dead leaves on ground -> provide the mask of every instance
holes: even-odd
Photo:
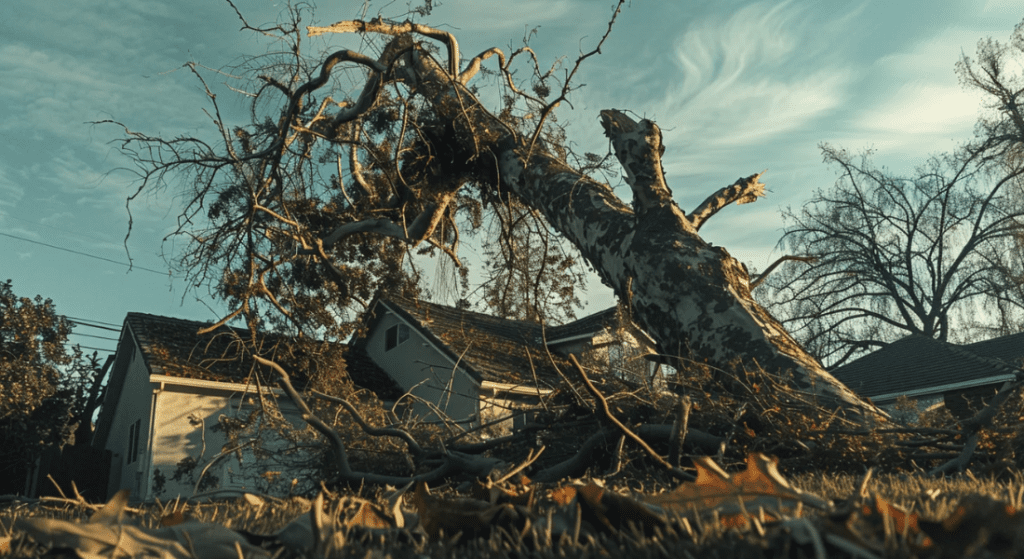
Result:
[[[998,557],[1020,556],[1024,548],[1024,515],[1006,504],[982,496],[966,497],[949,517],[941,521],[925,521],[876,495],[856,495],[840,507],[794,487],[777,471],[776,461],[758,453],[749,455],[745,470],[730,475],[708,458],[695,460],[697,479],[658,495],[622,495],[595,483],[566,485],[542,492],[525,478],[512,485],[477,484],[469,497],[442,497],[431,493],[424,483],[392,492],[382,504],[351,497],[342,498],[326,509],[322,494],[312,503],[311,510],[272,535],[258,535],[188,518],[179,511],[164,517],[159,528],[144,528],[125,516],[128,494],[122,491],[84,523],[35,517],[17,519],[12,530],[51,550],[66,550],[84,559],[107,557],[202,558],[266,558],[280,556],[283,550],[296,557],[325,557],[345,546],[347,540],[368,535],[411,544],[427,539],[452,543],[498,534],[516,545],[575,543],[587,535],[642,538],[660,535],[696,539],[704,532],[736,530],[753,531],[762,548],[778,556],[789,556],[792,549],[804,549],[796,555],[876,557],[891,555],[894,545],[917,555],[942,558],[970,556],[979,552]],[[12,538],[0,538],[0,555],[10,553]],[[259,497],[247,496],[250,507]]]

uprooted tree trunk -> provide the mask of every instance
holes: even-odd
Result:
[[[635,121],[619,110],[601,111],[601,122],[633,191],[631,205],[619,199],[610,188],[569,165],[545,122],[568,91],[579,62],[600,48],[580,57],[554,102],[523,94],[512,82],[509,63],[496,48],[477,55],[462,69],[457,43],[450,34],[417,24],[374,19],[307,29],[312,37],[328,32],[374,34],[390,38],[377,60],[348,50],[333,51],[312,70],[299,55],[299,40],[294,41],[291,75],[275,66],[258,75],[252,126],[230,130],[217,115],[225,153],[197,138],[166,140],[127,131],[123,149],[142,168],[140,189],[161,184],[168,173],[184,172],[190,182],[180,233],[191,240],[183,262],[196,286],[210,281],[235,310],[203,331],[212,331],[243,313],[255,334],[268,307],[301,330],[332,327],[339,314],[372,294],[369,287],[402,280],[403,249],[425,243],[444,252],[458,265],[458,216],[477,222],[483,207],[513,198],[535,211],[577,248],[657,344],[663,358],[681,370],[676,385],[689,394],[708,394],[709,383],[720,383],[718,392],[754,403],[764,396],[744,376],[769,373],[761,386],[772,384],[820,426],[842,416],[867,425],[886,416],[835,380],[750,296],[751,282],[744,267],[724,249],[705,242],[698,233],[702,225],[725,206],[752,202],[765,193],[757,173],[716,191],[688,214],[676,205],[662,172],[663,136],[651,120]],[[487,110],[467,85],[485,59],[501,59],[500,76],[538,119],[536,126],[512,115],[514,98],[499,118]],[[677,460],[687,421],[674,426],[630,425],[615,420],[606,405],[607,434],[642,443],[644,438],[668,438]],[[342,440],[300,403],[307,420],[333,443],[342,479],[393,482],[349,467]],[[366,80],[357,99],[338,89],[330,73],[341,62],[366,68]],[[448,50],[447,64],[440,64],[414,36],[437,40]],[[271,93],[285,97],[279,113],[265,120],[257,109]],[[438,468],[421,476],[440,476],[453,469],[475,469],[451,453]],[[369,435],[402,437],[400,433],[361,425]],[[583,450],[564,464],[570,470],[588,462]],[[723,422],[739,428],[745,404]],[[340,157],[349,152],[350,197]],[[324,164],[336,158],[338,174],[327,179]],[[761,406],[762,410],[785,414],[795,407]],[[332,335],[342,339],[352,330],[335,329]],[[690,445],[701,444],[692,425]],[[218,116],[216,94],[206,90]],[[209,218],[200,226],[192,220],[202,214]],[[298,28],[274,28],[290,36]],[[315,279],[329,273],[334,283]],[[542,76],[534,91],[545,91]]]
[[[738,362],[758,365],[769,371],[793,375],[794,386],[817,395],[822,406],[865,412],[872,417],[883,417],[874,406],[865,402],[824,370],[751,296],[749,276],[743,266],[724,249],[703,241],[698,232],[703,223],[728,204],[753,202],[765,192],[757,173],[715,192],[688,215],[677,206],[663,176],[661,157],[664,150],[660,129],[650,120],[635,121],[619,110],[601,111],[602,123],[633,190],[632,208],[619,199],[608,185],[593,180],[546,151],[541,142],[517,133],[487,110],[465,85],[476,67],[458,72],[458,48],[451,35],[413,24],[392,24],[376,20],[369,22],[342,22],[326,28],[309,28],[310,36],[330,32],[371,32],[397,36],[387,50],[402,53],[393,73],[430,104],[445,126],[454,127],[455,134],[442,135],[460,144],[446,147],[464,158],[458,164],[474,166],[479,174],[493,178],[493,189],[514,193],[523,203],[541,212],[553,227],[574,244],[621,300],[630,302],[635,319],[655,339],[662,353],[729,370]],[[412,33],[445,38],[450,58],[447,69],[409,38]]]

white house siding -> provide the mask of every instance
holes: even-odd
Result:
[[[203,469],[223,451],[233,448],[226,433],[219,425],[220,416],[245,420],[260,405],[255,393],[165,384],[155,397],[154,430],[152,466],[147,477],[147,499],[155,497],[162,499],[193,495]],[[285,455],[283,451],[290,443],[282,439],[270,428],[261,433],[262,447],[273,451],[257,459],[251,447],[243,447],[239,453],[231,452],[209,467],[204,477],[208,482],[217,481],[204,490],[223,490],[230,489],[273,494],[287,493],[291,480],[305,472],[295,467],[296,463],[308,463],[308,455]],[[285,399],[278,399],[279,405],[285,419],[295,427],[305,429],[304,422],[292,403]],[[187,458],[195,459],[196,467],[176,480],[172,479],[180,464]],[[256,431],[239,438],[243,442],[254,438]]]
[[[122,489],[129,489],[133,500],[142,499],[145,486],[144,479],[148,470],[149,453],[147,446],[150,429],[150,414],[154,385],[149,382],[149,375],[138,346],[132,343],[133,350],[106,446],[111,452],[111,471],[108,486],[108,497]],[[129,435],[134,434],[138,425],[137,446],[131,443]],[[130,448],[135,451],[136,456],[132,457],[127,454]]]
[[[457,420],[465,420],[477,415],[479,410],[479,385],[466,373],[460,369],[453,377],[454,365],[449,358],[410,326],[410,338],[389,351],[385,349],[386,330],[398,324],[408,324],[393,313],[387,312],[368,339],[366,348],[369,356],[397,382],[402,389],[434,405],[450,418]],[[411,407],[413,413],[428,420],[437,418],[428,405],[416,401]]]

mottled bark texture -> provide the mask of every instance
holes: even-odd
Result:
[[[527,205],[542,212],[551,225],[576,246],[621,300],[630,301],[636,321],[655,339],[663,353],[733,371],[735,364],[759,365],[770,371],[792,374],[795,387],[817,395],[822,406],[852,410],[875,410],[833,377],[786,332],[783,327],[752,299],[746,269],[723,248],[710,245],[696,233],[701,224],[721,208],[733,202],[746,204],[765,194],[758,175],[743,178],[713,194],[688,216],[674,202],[661,168],[662,142],[660,129],[651,120],[636,122],[618,110],[602,111],[600,119],[633,188],[632,208],[623,203],[608,186],[588,178],[545,150],[542,143],[517,133],[482,106],[455,70],[445,68],[419,47],[407,49],[395,75],[431,104],[441,121],[451,123],[461,157],[500,190],[513,193]],[[394,41],[409,40],[396,29],[377,32],[399,35]]]

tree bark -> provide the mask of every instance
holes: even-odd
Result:
[[[441,121],[453,126],[456,146],[480,176],[489,177],[497,189],[515,194],[523,203],[541,212],[552,226],[574,244],[621,300],[631,302],[635,319],[658,344],[661,353],[682,358],[677,363],[685,367],[687,359],[731,372],[736,363],[761,366],[769,372],[791,374],[794,387],[815,395],[824,407],[856,412],[867,417],[884,417],[884,413],[855,395],[831,375],[790,336],[780,324],[752,299],[746,269],[724,249],[704,241],[696,231],[706,220],[727,204],[751,202],[765,193],[758,175],[743,178],[711,195],[689,216],[675,204],[661,168],[661,132],[651,120],[634,121],[618,110],[601,111],[602,122],[633,190],[633,208],[623,203],[609,187],[582,174],[491,114],[459,79],[457,69],[446,69],[421,48],[411,47],[402,55],[404,63],[395,69],[396,76],[431,104]],[[398,27],[373,31],[397,35],[396,41],[410,42]],[[310,28],[311,34],[333,30],[329,28]]]

